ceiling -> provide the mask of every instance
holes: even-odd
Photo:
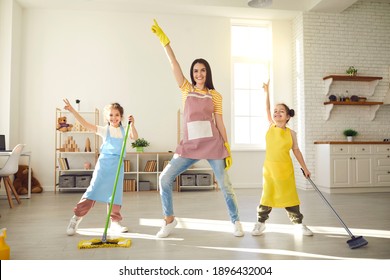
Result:
[[[84,10],[107,11],[115,11],[147,13],[160,13],[183,14],[249,18],[278,19],[291,19],[301,12],[308,12],[306,11],[329,13],[339,13],[358,1],[375,2],[384,2],[390,4],[390,0],[273,0],[272,6],[265,8],[250,8],[247,4],[249,0],[16,0],[24,8],[31,8]]]

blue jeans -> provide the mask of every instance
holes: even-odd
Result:
[[[177,176],[199,161],[198,159],[183,158],[175,154],[172,159],[162,172],[159,179],[159,183],[162,206],[164,216],[174,216],[173,208],[172,193],[173,183]],[[214,160],[209,158],[208,161],[214,172],[217,182],[223,193],[232,223],[239,220],[238,210],[236,198],[233,188],[228,175],[225,169],[225,163],[223,159]]]

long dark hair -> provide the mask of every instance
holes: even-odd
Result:
[[[200,58],[196,59],[195,59],[192,64],[190,70],[190,75],[193,87],[194,85],[195,87],[196,83],[193,76],[193,70],[194,66],[196,63],[203,64],[206,68],[206,79],[205,86],[209,89],[213,90],[215,89],[213,85],[211,68],[209,64],[205,59]]]

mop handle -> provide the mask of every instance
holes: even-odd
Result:
[[[354,236],[348,228],[347,226],[340,217],[328,201],[324,196],[322,193],[314,183],[309,176],[307,179],[311,184],[315,190],[319,193],[324,202],[331,208],[336,216],[342,224],[350,236],[350,237],[354,238]],[[303,169],[301,167],[301,170],[304,176],[306,177]]]
[[[126,131],[124,140],[122,144],[121,152],[116,174],[115,180],[110,203],[109,210],[107,215],[105,227],[102,239],[102,242],[106,242],[107,238],[107,233],[110,216],[112,211],[113,203],[115,197],[118,180],[121,168],[125,150],[126,150],[126,144],[129,132],[130,125],[131,121],[128,121],[128,125]]]

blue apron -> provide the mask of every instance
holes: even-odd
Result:
[[[96,164],[90,184],[83,196],[85,198],[96,201],[110,203],[117,170],[119,162],[122,145],[125,135],[124,127],[120,126],[123,138],[114,138],[110,136],[109,125],[107,128],[107,136],[105,141],[102,145],[100,151],[100,155]],[[116,192],[113,204],[122,205],[123,190],[124,170],[123,163],[122,165],[118,179]]]

